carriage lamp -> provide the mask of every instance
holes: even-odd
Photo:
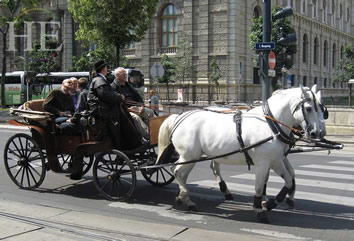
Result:
[[[81,117],[80,120],[80,125],[84,127],[86,127],[88,124],[88,119],[84,118],[86,117]]]
[[[91,116],[89,116],[88,119],[88,125],[90,126],[94,126],[96,123],[95,117]]]

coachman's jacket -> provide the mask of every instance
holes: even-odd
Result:
[[[89,112],[97,118],[98,118],[104,123],[105,135],[107,135],[111,138],[117,149],[122,150],[126,150],[138,147],[141,143],[141,136],[137,132],[133,121],[122,100],[121,96],[114,91],[108,81],[98,74],[91,82],[87,98],[87,104],[89,108]]]

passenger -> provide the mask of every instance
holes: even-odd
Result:
[[[74,77],[69,78],[71,79],[73,84],[72,85],[72,91],[71,89],[70,93],[72,96],[75,110],[77,109],[78,101],[78,99],[80,92],[78,89],[78,79]]]
[[[52,90],[44,101],[43,106],[44,110],[51,113],[55,116],[55,122],[59,127],[60,131],[66,134],[69,134],[73,132],[74,124],[66,122],[70,117],[73,114],[74,110],[73,100],[69,92],[71,91],[72,87],[72,79],[65,79],[62,83],[61,89]],[[50,145],[47,149],[47,156],[50,169],[55,172],[61,172],[62,170],[54,150],[51,149]]]
[[[143,100],[137,91],[131,85],[131,84],[126,81],[127,75],[125,69],[119,66],[114,72],[116,78],[111,84],[112,88],[118,93],[119,93],[125,97],[125,102],[128,107],[128,111],[129,111],[134,121],[135,126],[136,126],[138,131],[145,139],[149,139],[148,125],[147,127],[148,120],[154,116],[153,110],[143,107],[144,103]],[[140,107],[136,105],[141,105]]]
[[[83,77],[78,80],[78,89],[80,93],[79,94],[78,98],[78,102],[76,110],[77,111],[81,112],[82,111],[87,110],[87,104],[88,86],[88,79]]]
[[[64,134],[71,134],[75,129],[74,125],[67,122],[74,113],[74,106],[72,97],[69,92],[72,92],[72,79],[65,79],[62,83],[61,89],[52,90],[45,99],[43,103],[43,107],[45,111],[52,113],[55,117],[55,123],[59,126],[59,130]]]
[[[108,69],[104,61],[99,61],[95,64],[95,68],[97,75],[93,79],[90,85],[87,99],[87,103],[90,113],[103,120],[108,127],[109,133],[111,133],[114,143],[118,149],[129,149],[137,147],[141,144],[141,136],[137,132],[132,119],[128,111],[122,104],[125,98],[124,96],[119,94],[114,91],[105,76],[106,76]],[[125,141],[121,141],[123,137]]]

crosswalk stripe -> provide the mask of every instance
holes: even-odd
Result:
[[[354,165],[354,161],[343,161],[339,160],[337,161],[332,161],[328,163],[333,164],[348,165]]]
[[[354,174],[340,174],[336,173],[322,172],[317,172],[301,170],[295,170],[295,175],[307,175],[313,177],[320,177],[333,178],[347,180],[353,180],[354,178]]]
[[[323,188],[334,189],[339,190],[354,191],[354,184],[346,183],[331,182],[318,180],[314,180],[306,179],[296,178],[296,185],[301,185],[314,187]],[[232,176],[232,178],[236,178],[250,180],[255,180],[255,175],[253,174],[242,174],[238,175]],[[284,180],[281,177],[277,176],[270,176],[269,179],[270,182],[280,183],[284,184]]]
[[[300,199],[313,201],[332,204],[342,205],[354,207],[354,198],[341,196],[322,194],[298,191],[296,191],[295,196],[296,199]],[[250,193],[254,196],[255,190],[254,185],[250,185],[233,183],[226,183],[230,191]],[[199,181],[190,183],[191,184],[203,187],[207,187],[212,188],[219,189],[218,184],[214,181],[208,180]],[[267,195],[276,195],[281,190],[274,188],[267,188]]]
[[[328,170],[345,171],[349,171],[353,172],[354,170],[354,168],[348,167],[333,166],[323,165],[317,165],[314,164],[310,165],[304,165],[299,167],[309,168],[324,169]]]

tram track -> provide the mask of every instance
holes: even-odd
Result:
[[[31,231],[37,231],[45,228],[69,234],[78,236],[82,238],[86,238],[90,240],[118,241],[125,241],[129,240],[134,241],[148,241],[165,240],[163,239],[158,239],[135,234],[116,231],[103,229],[98,229],[93,227],[89,227],[77,224],[47,220],[29,217],[0,211],[0,217],[13,220],[14,221],[20,222],[40,227]],[[13,237],[17,235],[11,236]]]

